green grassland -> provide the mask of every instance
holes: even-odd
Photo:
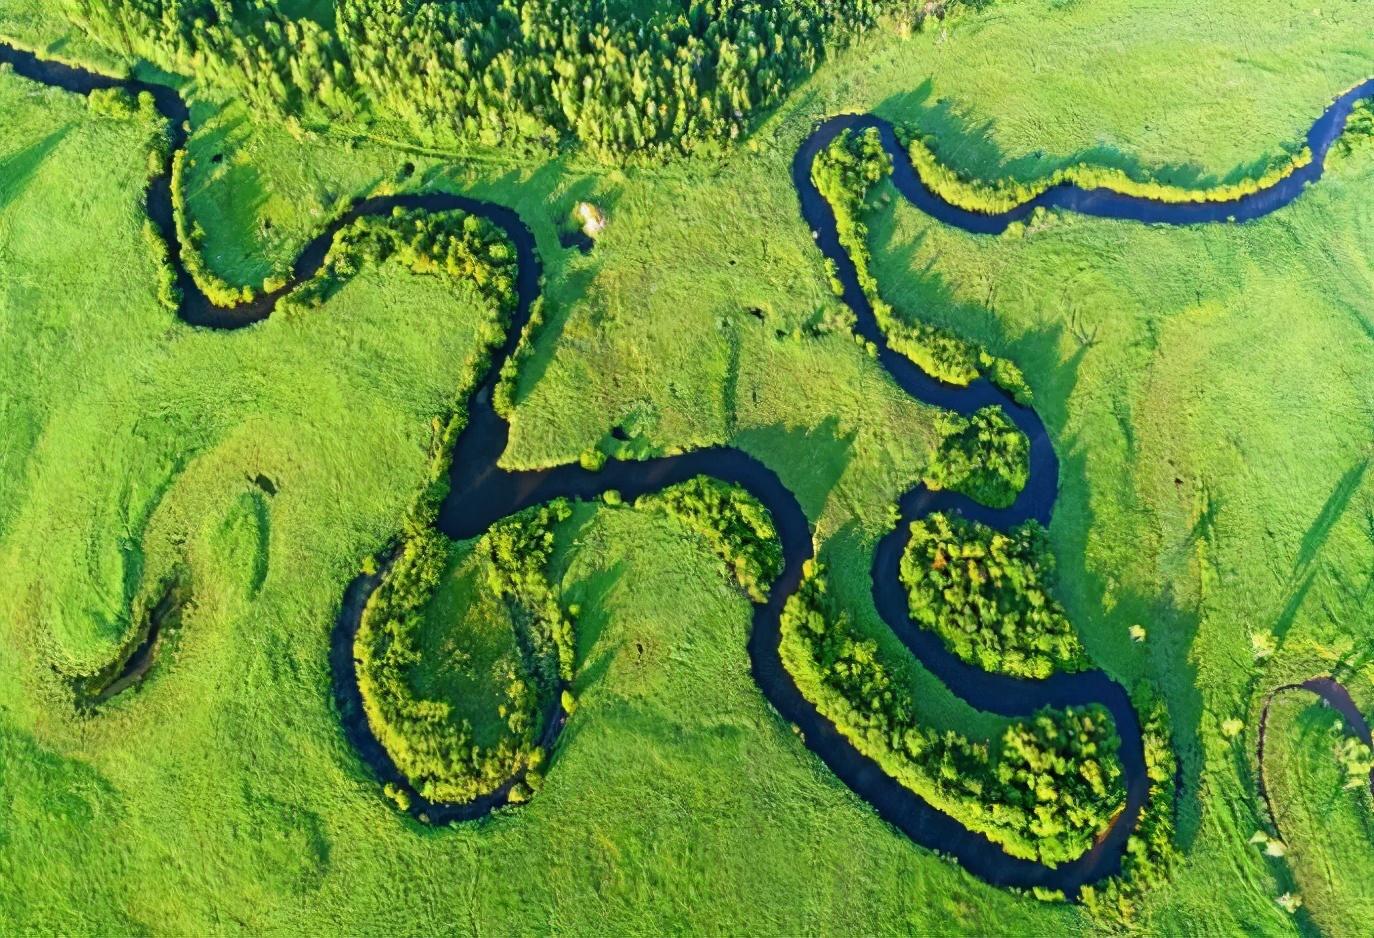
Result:
[[[450,701],[455,719],[470,723],[474,744],[484,747],[496,745],[507,730],[499,710],[505,703],[505,687],[511,675],[523,672],[510,608],[493,595],[486,583],[486,569],[471,550],[455,545],[450,569],[431,603],[425,609],[419,635],[422,658],[411,674],[417,697]]]
[[[349,927],[409,931],[431,926],[596,929],[727,928],[772,922],[778,930],[831,927],[927,928],[951,915],[984,930],[1022,904],[910,849],[818,764],[756,693],[743,651],[748,609],[697,540],[643,512],[615,512],[609,526],[580,522],[564,592],[583,607],[581,705],[565,740],[557,774],[527,811],[461,831],[430,833],[397,815],[343,741],[328,696],[326,641],[343,583],[389,536],[423,475],[431,421],[450,399],[455,367],[471,346],[472,298],[389,267],[364,272],[319,309],[226,335],[185,328],[158,305],[139,216],[149,127],[91,117],[80,100],[1,77],[6,109],[25,116],[5,129],[5,165],[33,167],[6,187],[5,249],[21,270],[59,263],[70,274],[8,282],[8,324],[23,341],[7,345],[8,426],[31,427],[33,442],[10,449],[23,488],[6,488],[6,643],[22,653],[5,659],[5,890],[6,927],[107,931]],[[130,627],[126,611],[147,570],[177,562],[191,567],[194,603],[149,682],[92,716],[79,717],[49,664],[80,665],[110,656]],[[395,869],[466,870],[415,892]],[[873,878],[855,891],[849,863],[858,855]],[[880,381],[848,340],[831,343]],[[109,450],[138,432],[123,464]],[[907,406],[914,446],[928,433]],[[697,903],[726,884],[734,901]],[[270,498],[253,482],[261,473],[278,489]],[[49,153],[36,149],[52,135],[66,135]],[[927,907],[925,890],[951,898]]]
[[[394,531],[423,474],[432,421],[451,399],[458,364],[473,344],[474,296],[391,265],[366,270],[320,309],[225,335],[186,328],[156,303],[154,265],[140,234],[150,126],[91,115],[81,100],[0,74],[0,475],[0,676],[0,931],[662,931],[1070,933],[1094,927],[1081,911],[990,888],[884,826],[803,747],[753,687],[744,648],[750,610],[699,540],[670,519],[629,509],[580,509],[561,534],[555,572],[566,602],[579,604],[577,708],[538,798],[480,824],[431,831],[397,813],[344,741],[330,703],[326,643],[345,583]],[[936,413],[905,396],[849,336],[791,189],[790,158],[816,117],[867,109],[934,135],[939,156],[965,174],[1029,180],[1082,159],[1194,186],[1252,175],[1287,158],[1328,99],[1374,70],[1360,2],[1211,4],[1006,2],[905,39],[883,28],[825,66],[730,157],[611,169],[572,155],[534,166],[475,148],[415,149],[383,127],[282,127],[196,88],[188,195],[212,271],[253,285],[282,266],[353,195],[391,189],[450,188],[515,206],[537,234],[551,317],[519,379],[507,466],[570,462],[591,448],[647,454],[731,442],[772,465],[812,519],[835,597],[896,666],[929,724],[991,739],[1006,723],[970,708],[910,658],[872,611],[867,568],[896,496],[921,478],[939,440]],[[980,238],[945,229],[879,189],[868,222],[879,289],[903,313],[952,328],[1022,367],[1061,457],[1061,498],[1051,530],[1060,596],[1092,660],[1126,682],[1151,677],[1165,688],[1184,770],[1178,825],[1184,858],[1171,886],[1148,896],[1141,923],[1159,933],[1340,930],[1343,881],[1312,873],[1311,853],[1276,862],[1247,841],[1261,825],[1254,787],[1256,703],[1286,675],[1352,665],[1357,696],[1374,703],[1366,660],[1372,605],[1374,388],[1374,158],[1348,157],[1290,208],[1248,225],[1177,229],[1053,216],[1016,237]],[[157,573],[188,568],[195,602],[145,686],[81,717],[49,667],[106,661],[129,631],[128,609]],[[106,56],[30,0],[0,0],[0,33],[87,61]],[[440,654],[481,650],[461,575],[433,612],[426,638]],[[611,222],[590,256],[559,248],[558,231],[579,198],[605,206]],[[1308,747],[1290,789],[1298,813],[1329,770]],[[1297,878],[1309,911],[1293,917],[1274,902]],[[1341,807],[1342,836],[1357,837],[1360,804]],[[1251,633],[1273,634],[1276,653],[1257,661]]]
[[[1356,653],[1371,612],[1367,584],[1374,558],[1369,519],[1374,503],[1363,473],[1369,457],[1374,320],[1369,302],[1368,203],[1374,188],[1374,165],[1365,154],[1343,161],[1289,210],[1245,226],[1171,229],[1051,215],[1020,238],[980,239],[945,230],[900,203],[871,220],[875,270],[889,302],[963,331],[1018,361],[1035,386],[1038,408],[1060,444],[1063,491],[1052,530],[1065,602],[1092,656],[1125,677],[1154,673],[1168,686],[1187,785],[1180,821],[1192,868],[1216,865],[1254,824],[1253,778],[1235,771],[1234,744],[1220,734],[1222,720],[1246,717],[1255,695],[1267,692],[1270,673],[1258,673],[1251,633],[1273,634],[1281,661],[1287,644],[1325,647],[1326,669]],[[1185,874],[1174,892],[1174,909],[1203,924],[1217,913],[1205,892],[1190,898]],[[1257,917],[1271,887],[1258,869],[1237,882],[1232,905],[1252,901]],[[1142,646],[1131,642],[1128,629],[1143,624],[1149,636]]]
[[[1371,854],[1374,849],[1374,829],[1368,771],[1352,779],[1336,756],[1337,743],[1350,737],[1338,714],[1302,691],[1282,692],[1271,705],[1263,770],[1280,837],[1281,850],[1263,842],[1254,848],[1280,854],[1293,879],[1292,893],[1301,897],[1301,911],[1326,934],[1354,933],[1374,915],[1374,888],[1371,884]]]

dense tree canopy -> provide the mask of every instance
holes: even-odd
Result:
[[[939,448],[926,472],[926,481],[931,487],[959,491],[988,506],[1001,508],[1012,505],[1029,478],[1029,440],[1000,408],[989,406],[979,410],[967,418],[951,413],[942,415],[938,423],[944,435]]]
[[[1040,526],[1030,522],[1005,533],[955,516],[937,513],[911,524],[911,537],[901,561],[901,578],[908,591],[910,615],[921,625],[938,633],[957,656],[986,670],[1042,679],[1059,669],[1075,669],[1086,665],[1085,653],[1061,606],[1052,595],[1053,562]]]
[[[675,518],[706,541],[721,560],[742,591],[754,602],[762,603],[767,599],[768,591],[782,569],[781,547],[768,509],[752,495],[742,489],[705,476],[699,476],[686,482],[638,499],[635,506],[660,510]]]
[[[974,742],[952,731],[941,733],[923,724],[910,696],[881,656],[875,641],[857,636],[851,619],[833,606],[823,566],[809,561],[799,590],[788,599],[782,616],[781,656],[801,691],[853,744],[904,785],[970,829],[981,832],[1011,854],[1054,866],[1083,854],[1115,815],[1124,801],[1117,738],[1109,715],[1099,706],[1039,712],[1031,719],[1013,724],[993,746]]]
[[[294,114],[316,105],[335,115],[400,118],[419,136],[500,142],[572,138],[598,153],[679,152],[739,137],[758,113],[775,105],[831,51],[847,44],[888,9],[899,15],[924,8],[895,0],[669,0],[641,5],[604,0],[336,0],[331,24],[288,14],[276,0],[64,0],[73,18],[115,48],[191,74],[212,86],[233,89],[272,114]]]

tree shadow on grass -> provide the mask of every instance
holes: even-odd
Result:
[[[563,581],[562,599],[565,604],[580,606],[574,625],[577,652],[573,685],[575,695],[580,698],[591,688],[602,683],[612,664],[625,650],[624,639],[613,642],[603,640],[611,617],[606,599],[624,576],[624,562],[618,561],[572,581]],[[561,733],[558,748],[563,749],[575,742],[584,723],[574,717],[570,719]]]
[[[854,448],[857,432],[840,433],[838,418],[831,414],[812,427],[796,427],[779,423],[742,429],[731,442],[760,459],[776,471],[785,486],[794,493],[808,518],[815,519],[820,515],[831,493],[855,456]]]
[[[1061,494],[1053,532],[1060,594],[1079,633],[1086,639],[1093,659],[1132,691],[1141,679],[1158,684],[1167,703],[1172,726],[1172,748],[1176,761],[1174,815],[1177,843],[1185,852],[1197,838],[1202,822],[1201,778],[1205,760],[1201,729],[1205,707],[1198,683],[1198,667],[1191,653],[1200,626],[1200,610],[1167,585],[1155,596],[1111,582],[1112,573],[1101,573],[1087,565],[1090,532],[1099,525],[1092,507],[1093,482],[1087,470],[1087,450],[1081,439],[1072,438],[1060,455]],[[1131,626],[1146,627],[1146,644],[1142,646],[1129,639]]]
[[[1303,537],[1286,585],[1287,596],[1270,629],[1277,643],[1281,644],[1290,631],[1321,569],[1317,562],[1333,530],[1345,514],[1353,498],[1360,488],[1370,461],[1368,457],[1352,465],[1344,472]]]
[[[1146,165],[1136,156],[1105,143],[1062,154],[1052,154],[1040,149],[1016,157],[1008,156],[997,142],[997,121],[960,102],[934,96],[933,83],[929,78],[915,89],[886,98],[873,110],[900,128],[905,126],[919,133],[943,163],[963,176],[990,182],[1002,179],[1036,183],[1059,170],[1079,164],[1122,171],[1134,180],[1153,180],[1195,189],[1209,188],[1257,178],[1275,167],[1286,164],[1291,154],[1287,150],[1271,152],[1220,174],[1209,172],[1196,163]],[[1288,146],[1294,151],[1306,141],[1296,140]]]
[[[436,166],[424,175],[418,191],[449,190],[514,208],[534,235],[543,275],[542,294],[545,321],[533,335],[529,353],[520,361],[513,402],[517,408],[541,381],[553,359],[565,326],[578,303],[585,298],[602,265],[595,250],[589,258],[576,249],[564,248],[560,242],[560,221],[578,201],[595,201],[602,209],[612,213],[621,193],[594,177],[582,177],[565,186],[565,170],[558,162],[545,163],[531,175],[516,167],[496,177],[468,186],[452,174],[452,167]]]
[[[925,254],[928,233],[920,232],[898,243],[890,211],[876,214],[870,225],[870,241],[880,281],[880,293],[902,319],[940,326],[997,355],[1008,357],[1019,365],[1035,388],[1034,408],[1051,433],[1062,431],[1068,419],[1067,403],[1077,383],[1078,370],[1095,343],[1085,337],[1074,336],[1075,345],[1067,358],[1061,357],[1065,337],[1071,333],[1066,323],[1052,311],[1040,322],[1011,337],[996,310],[997,295],[995,282],[981,302],[959,297],[950,279],[937,270],[941,258]],[[902,275],[891,275],[890,270],[903,271]]]
[[[1329,537],[1332,529],[1344,514],[1351,500],[1360,487],[1369,464],[1369,457],[1348,468],[1340,479],[1302,540],[1298,557],[1295,563],[1295,572],[1308,568]]]
[[[1201,730],[1203,703],[1197,684],[1198,671],[1189,654],[1201,616],[1168,587],[1157,597],[1122,588],[1086,564],[1090,532],[1100,524],[1092,508],[1093,479],[1089,477],[1086,440],[1064,434],[1069,418],[1068,403],[1078,383],[1078,373],[1095,343],[1074,334],[1075,343],[1066,358],[1063,353],[1069,325],[1052,315],[1008,340],[996,310],[995,285],[984,304],[958,299],[950,282],[935,270],[938,258],[922,259],[923,233],[903,244],[893,244],[891,226],[875,225],[873,231],[888,238],[874,249],[892,257],[896,268],[912,271],[888,297],[906,316],[937,322],[974,341],[991,336],[991,351],[1011,357],[1027,374],[1035,389],[1034,407],[1054,440],[1059,458],[1059,494],[1052,527],[1060,595],[1096,661],[1131,689],[1142,677],[1161,683],[1173,723],[1173,744],[1178,767],[1175,813],[1178,841],[1186,849],[1197,836],[1202,820],[1200,789],[1203,761]],[[1149,644],[1144,651],[1128,638],[1131,625],[1146,624]],[[1201,537],[1209,528],[1206,523],[1194,533]]]
[[[561,601],[565,608],[576,605],[580,607],[574,622],[576,682],[579,688],[598,680],[614,655],[614,649],[605,650],[598,648],[607,620],[605,598],[623,574],[623,564],[618,562],[573,580],[568,579],[574,553],[580,550],[584,539],[594,524],[597,513],[602,507],[599,502],[574,503],[572,516],[558,526],[556,533],[555,552],[550,571],[551,581],[561,594]]]
[[[71,130],[71,125],[66,125],[13,154],[0,159],[0,211],[2,211],[24,191],[42,164]]]

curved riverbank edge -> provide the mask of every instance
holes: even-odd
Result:
[[[1278,828],[1278,816],[1270,799],[1265,774],[1264,752],[1266,743],[1271,705],[1280,695],[1297,692],[1311,693],[1320,701],[1338,712],[1351,732],[1366,745],[1374,747],[1374,738],[1368,721],[1358,707],[1348,689],[1334,677],[1329,675],[1313,677],[1300,682],[1285,684],[1275,688],[1266,696],[1261,712],[1257,746],[1258,771],[1257,786],[1261,802],[1276,833],[1282,834]],[[1370,774],[1370,790],[1374,795],[1374,768]]]
[[[511,803],[512,790],[525,780],[525,771],[518,772],[488,793],[464,803],[434,802],[422,796],[396,765],[387,749],[378,739],[366,714],[359,687],[354,645],[368,601],[390,569],[392,559],[388,556],[375,573],[358,575],[346,588],[340,610],[330,634],[329,661],[334,704],[347,742],[382,784],[405,794],[409,804],[403,809],[420,822],[439,825],[480,819]],[[544,716],[544,728],[537,745],[549,759],[568,716],[556,692]]]
[[[749,490],[771,512],[783,549],[783,568],[765,603],[756,605],[747,646],[754,677],[765,697],[833,772],[890,823],[923,846],[951,855],[977,876],[997,885],[1058,889],[1072,896],[1081,885],[1114,874],[1144,798],[1145,783],[1138,721],[1124,691],[1099,671],[1040,682],[1001,678],[971,669],[909,625],[902,586],[895,575],[874,585],[875,597],[903,610],[895,620],[917,654],[929,653],[928,665],[976,707],[1020,717],[1057,702],[1105,703],[1116,721],[1129,793],[1127,807],[1095,848],[1076,861],[1052,868],[1010,856],[987,838],[966,829],[884,774],[877,764],[862,755],[796,688],[779,656],[781,606],[799,585],[804,562],[815,554],[809,523],[797,500],[771,469],[743,451],[721,447],[640,462],[612,462],[595,474],[574,464],[532,472],[510,472],[497,465],[510,429],[492,406],[494,386],[527,323],[541,284],[541,267],[530,231],[511,209],[445,193],[362,198],[311,241],[294,263],[292,280],[280,289],[228,310],[212,305],[188,275],[171,225],[171,154],[147,194],[149,216],[162,229],[183,294],[179,314],[187,323],[235,329],[266,318],[278,299],[318,271],[335,231],[362,215],[383,214],[395,207],[468,211],[502,228],[518,252],[517,301],[505,341],[469,400],[469,418],[452,451],[449,494],[439,510],[438,529],[455,540],[475,537],[504,516],[558,497],[589,500],[615,488],[628,500],[704,474]],[[959,389],[938,383],[889,350],[835,237],[833,214],[809,182],[810,157],[844,127],[834,124],[820,128],[799,151],[796,165],[806,165],[798,190],[805,218],[821,233],[822,249],[839,264],[862,330],[903,389],[928,403],[967,414],[989,404],[1001,405],[1031,440],[1031,480],[1009,509],[988,510],[959,495],[916,487],[903,498],[904,514],[936,506],[961,511],[995,527],[1032,517],[1048,522],[1057,488],[1057,460],[1039,417],[984,380]],[[349,586],[329,643],[333,694],[346,738],[376,777],[413,792],[372,732],[358,697],[353,641],[363,608],[379,578],[360,576]],[[169,89],[95,75],[0,46],[0,61],[10,61],[21,75],[79,92],[118,86],[135,93],[148,90],[171,126],[173,149],[185,144],[187,106]],[[464,805],[436,805],[417,799],[411,809],[435,823],[480,817],[508,801],[515,779],[492,795]],[[986,698],[958,685],[961,675],[985,682]],[[548,721],[547,745],[552,747],[564,719],[559,715]]]
[[[1115,872],[1148,795],[1139,719],[1124,688],[1100,670],[1030,680],[988,673],[957,659],[935,635],[911,623],[897,569],[909,522],[935,511],[953,511],[1001,530],[1032,518],[1048,526],[1058,489],[1058,460],[1039,416],[984,379],[957,388],[932,379],[888,346],[839,240],[831,210],[809,179],[815,154],[843,131],[876,127],[894,163],[894,183],[909,201],[938,220],[974,232],[998,232],[1042,205],[1094,215],[1179,224],[1257,217],[1288,203],[1302,190],[1289,186],[1296,173],[1274,187],[1230,203],[1168,204],[1096,190],[1058,187],[1003,215],[977,215],[943,201],[923,185],[889,123],[871,115],[842,115],[821,123],[796,152],[792,170],[802,212],[823,254],[835,264],[844,300],[857,314],[857,331],[877,348],[879,361],[902,390],[925,403],[966,415],[988,405],[1000,407],[1030,440],[1030,479],[1011,507],[991,510],[955,493],[916,486],[901,497],[899,525],[878,542],[873,561],[873,598],[881,616],[924,665],[976,708],[1011,717],[1026,717],[1040,708],[1101,704],[1115,720],[1127,793],[1125,806],[1091,851],[1055,868],[1011,857],[982,835],[971,832],[884,774],[802,696],[778,657],[781,609],[800,582],[803,563],[815,554],[809,522],[795,497],[766,465],[740,450],[721,447],[640,462],[612,462],[595,474],[574,464],[536,471],[507,471],[498,465],[510,428],[492,407],[494,385],[523,330],[540,289],[541,269],[530,231],[512,209],[445,192],[361,198],[303,248],[285,286],[229,310],[212,304],[189,276],[174,229],[170,186],[172,157],[188,137],[189,107],[173,88],[101,75],[0,44],[0,59],[24,77],[81,94],[108,87],[149,94],[169,124],[170,151],[162,172],[150,181],[146,198],[148,216],[163,233],[182,298],[177,314],[188,323],[227,330],[245,326],[269,316],[278,299],[318,272],[335,232],[361,216],[385,214],[395,208],[467,211],[504,229],[519,254],[518,304],[505,340],[469,401],[469,418],[452,451],[449,494],[439,510],[438,529],[455,540],[477,536],[502,517],[555,498],[590,499],[616,488],[629,500],[700,474],[743,487],[769,509],[783,547],[783,569],[764,603],[756,604],[747,645],[753,677],[777,713],[800,730],[806,745],[853,791],[916,843],[951,856],[972,873],[995,885],[1057,889],[1068,895]],[[352,641],[364,606],[381,575],[358,576],[348,587],[330,640],[330,670],[345,737],[380,780],[402,780],[362,714]],[[479,817],[507,801],[514,778],[501,791],[465,805],[415,805],[433,822]],[[547,722],[546,743],[551,750],[564,719],[560,711]],[[1344,122],[1352,97],[1334,118],[1335,104],[1313,127]],[[1310,180],[1320,175],[1326,148],[1313,147]]]
[[[1248,221],[1263,217],[1293,202],[1308,186],[1323,176],[1329,151],[1343,133],[1352,110],[1359,101],[1374,100],[1374,78],[1365,79],[1334,99],[1314,122],[1306,136],[1307,161],[1295,160],[1287,173],[1255,190],[1234,198],[1209,199],[1210,189],[1180,190],[1177,198],[1164,199],[1129,193],[1106,187],[1083,187],[1070,179],[1055,183],[1000,213],[979,211],[950,201],[921,175],[891,122],[871,114],[845,114],[830,118],[820,126],[839,125],[859,132],[873,127],[879,132],[885,149],[893,156],[892,183],[910,203],[939,222],[976,234],[1000,234],[1013,224],[1027,222],[1037,209],[1058,210],[1100,218],[1172,225],[1184,225]],[[1182,197],[1182,192],[1195,196],[1189,200]]]

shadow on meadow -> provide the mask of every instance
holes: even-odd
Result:
[[[811,426],[790,426],[781,422],[747,428],[736,434],[732,442],[774,468],[785,486],[792,491],[808,518],[813,520],[819,517],[835,487],[855,457],[854,444],[858,434],[856,430],[845,434],[840,431],[838,418],[832,415]]]
[[[1088,469],[1088,447],[1101,444],[1068,434],[1070,400],[1077,386],[1079,370],[1097,343],[1094,327],[1084,325],[1071,307],[1054,310],[1041,323],[1009,337],[998,314],[995,282],[981,302],[961,298],[948,278],[939,272],[940,257],[928,257],[926,232],[898,242],[891,211],[874,216],[870,229],[875,256],[882,257],[884,267],[906,271],[897,288],[883,291],[902,317],[939,324],[1019,363],[1035,390],[1034,407],[1054,441],[1059,460],[1059,494],[1051,527],[1060,597],[1094,661],[1123,683],[1130,692],[1141,679],[1157,681],[1169,704],[1178,769],[1175,815],[1179,845],[1187,850],[1197,835],[1202,821],[1201,784],[1203,765],[1202,726],[1205,705],[1197,685],[1199,673],[1190,653],[1200,622],[1200,610],[1169,585],[1154,595],[1121,585],[1113,572],[1088,566],[1089,534],[1103,523],[1092,507],[1098,486]],[[1149,639],[1144,650],[1129,637],[1132,625],[1145,625]],[[1127,449],[1136,447],[1129,418],[1117,418]],[[1194,527],[1194,538],[1209,533],[1216,506]],[[1120,496],[1110,491],[1102,496],[1109,500]]]
[[[66,125],[43,138],[6,157],[0,158],[0,212],[23,192],[46,159],[70,132],[72,125]]]
[[[1103,143],[1067,154],[1052,154],[1040,149],[1018,157],[1009,157],[997,143],[997,121],[979,115],[973,107],[935,96],[933,79],[928,78],[914,90],[890,96],[872,110],[898,127],[917,131],[928,139],[939,159],[963,176],[989,182],[1005,179],[1028,183],[1038,181],[1061,169],[1078,164],[1120,170],[1135,180],[1152,180],[1188,188],[1210,188],[1257,178],[1271,169],[1287,164],[1291,154],[1278,151],[1235,166],[1224,174],[1209,173],[1196,164],[1146,165],[1132,154]]]

